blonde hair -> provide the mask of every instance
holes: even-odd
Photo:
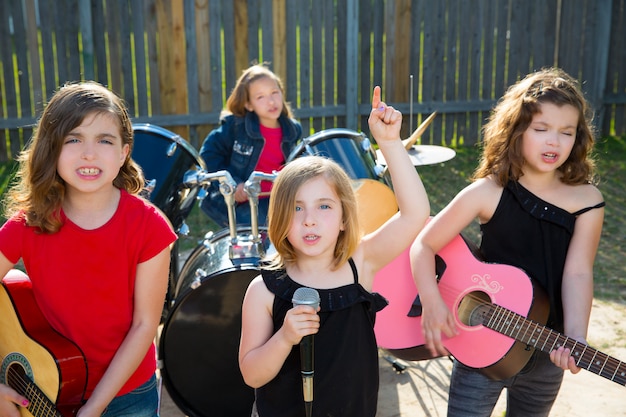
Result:
[[[336,193],[342,205],[342,218],[344,226],[344,231],[340,232],[334,251],[335,260],[333,266],[337,268],[347,261],[352,255],[360,242],[361,232],[358,221],[357,202],[350,178],[336,162],[320,156],[305,156],[291,161],[278,175],[271,191],[268,214],[268,235],[276,250],[276,254],[270,261],[267,269],[280,269],[296,261],[296,254],[293,247],[287,238],[295,211],[296,194],[303,184],[310,180],[322,176]]]
[[[547,68],[528,75],[523,79],[510,87],[497,104],[483,130],[483,151],[480,163],[474,174],[474,179],[482,178],[492,175],[500,185],[504,186],[510,180],[518,180],[523,174],[522,137],[532,121],[534,115],[541,112],[541,103],[551,103],[559,106],[570,105],[578,110],[579,115],[574,146],[567,160],[558,169],[562,174],[560,180],[567,184],[583,184],[593,180],[594,160],[590,157],[594,141],[592,122],[593,114],[576,80],[560,69],[556,68]]]
[[[250,101],[249,88],[252,83],[262,78],[267,78],[275,81],[281,92],[283,98],[281,115],[291,118],[293,118],[293,113],[291,108],[285,97],[285,90],[281,79],[273,72],[269,68],[266,62],[261,64],[255,64],[243,71],[227,100],[225,110],[221,116],[232,114],[239,117],[244,117],[248,111],[245,106]]]
[[[17,158],[19,165],[14,181],[5,197],[5,217],[8,218],[22,212],[28,226],[38,227],[43,233],[55,233],[61,226],[60,211],[65,195],[65,183],[57,172],[57,162],[60,155],[64,139],[72,130],[81,124],[86,117],[92,114],[108,114],[118,121],[122,145],[128,144],[130,150],[112,185],[136,195],[144,186],[144,179],[141,169],[131,158],[133,143],[133,128],[123,100],[107,88],[93,81],[64,84],[51,98],[39,120],[30,142]]]

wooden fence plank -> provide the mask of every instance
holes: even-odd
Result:
[[[344,102],[346,102],[345,117],[343,125],[348,129],[357,130],[358,94],[357,88],[358,82],[357,77],[354,75],[358,73],[358,30],[358,0],[347,0],[345,11],[345,20],[347,23],[345,26],[346,34],[341,38],[345,40],[346,49],[345,58],[345,65],[340,67],[345,69],[339,72],[339,78],[343,77],[341,85],[345,85],[345,98]]]
[[[409,40],[410,48],[408,58],[408,62],[409,94],[408,93],[409,110],[406,118],[408,127],[407,131],[411,133],[419,125],[422,117],[414,111],[413,104],[419,100],[419,96],[421,75],[421,55],[422,49],[421,45],[422,23],[423,14],[420,8],[421,1],[412,0],[411,5]]]
[[[195,2],[192,0],[184,0],[183,3],[185,25],[184,26],[184,33],[186,49],[186,68],[198,68],[197,57],[198,57],[197,48],[195,9]],[[188,112],[191,114],[196,114],[200,112],[199,101],[199,91],[198,87],[199,83],[198,70],[194,71],[187,71],[187,100]],[[185,139],[195,147],[199,148],[198,126],[189,126],[188,136]]]
[[[484,15],[483,8],[485,3],[478,2],[473,11],[470,19],[472,28],[470,36],[471,43],[470,46],[470,67],[468,68],[469,78],[469,82],[468,91],[470,100],[475,101],[481,100],[480,93],[480,85],[481,71],[480,64],[482,52],[481,41],[482,36],[481,29],[484,25],[483,19]],[[480,137],[479,132],[483,122],[480,120],[481,112],[475,111],[468,114],[469,123],[468,134],[469,144],[475,144]]]
[[[312,42],[311,52],[313,65],[315,65],[315,70],[312,71],[312,84],[316,86],[322,86],[324,81],[323,65],[319,65],[324,62],[323,46],[323,42]],[[324,22],[322,17],[325,5],[323,1],[318,1],[316,6],[311,8],[311,39],[322,39],[323,35]],[[312,88],[312,102],[314,105],[321,104],[323,99],[323,90],[320,88]],[[312,123],[312,129],[316,131],[323,130],[323,126],[322,119],[315,119]]]
[[[411,49],[410,36],[405,36],[410,32],[411,4],[409,0],[397,0],[399,1],[389,2],[386,13],[390,16],[397,16],[393,20],[393,24],[387,27],[386,61],[386,65],[389,69],[389,73],[385,84],[387,100],[391,102],[407,102],[409,89],[408,87],[409,79],[409,53]]]
[[[324,22],[323,27],[323,35],[320,43],[325,47],[322,49],[323,65],[317,65],[318,70],[322,71],[323,75],[323,87],[318,89],[324,93],[323,101],[319,103],[322,106],[330,106],[335,104],[335,93],[338,89],[335,75],[336,71],[336,60],[333,54],[326,54],[324,53],[328,45],[336,45],[335,34],[335,24],[334,20],[335,12],[334,0],[322,0],[323,8],[322,18]],[[335,117],[323,117],[321,129],[328,129],[337,126]],[[369,43],[369,39],[360,40],[367,45]],[[361,46],[360,55],[364,52]],[[359,16],[363,15],[361,12]]]
[[[119,29],[120,43],[121,48],[119,52],[120,64],[121,85],[117,91],[128,104],[130,111],[134,114],[136,111],[137,102],[135,94],[134,70],[133,65],[134,52],[131,33],[132,25],[132,10],[130,9],[131,3],[127,2],[121,4],[119,11],[120,13],[121,28]]]
[[[149,92],[147,63],[145,58],[146,54],[146,44],[144,35],[145,31],[143,7],[143,0],[131,0],[132,20],[132,28],[134,48],[136,57],[135,62],[134,71],[136,75],[137,84],[136,86],[137,92],[134,116],[145,115],[149,114],[148,98]]]
[[[604,108],[602,102],[606,84],[609,61],[609,54],[611,33],[610,29],[611,19],[612,0],[600,0],[596,2],[592,2],[594,8],[593,19],[590,26],[591,39],[586,42],[585,50],[595,55],[594,59],[584,59],[584,67],[585,79],[591,80],[592,84],[589,98],[593,107],[598,114],[599,120],[603,119]]]
[[[34,105],[33,112],[29,115],[34,116],[39,113],[45,97],[43,95],[42,75],[40,70],[41,64],[39,53],[38,36],[37,11],[33,0],[26,0],[25,3],[26,34],[28,54],[30,65],[30,69],[32,84],[31,91]],[[26,133],[25,138],[31,135]]]
[[[286,0],[273,0],[272,4],[273,28],[273,58],[272,65],[275,72],[284,84],[287,77],[287,48],[283,47],[286,45],[287,37]]]
[[[482,90],[480,95],[481,99],[486,100],[492,99],[494,98],[495,60],[497,23],[495,19],[496,14],[496,10],[488,4],[488,0],[483,0],[483,11],[484,15],[483,20],[483,42],[484,54],[482,60]]]
[[[621,93],[623,96],[626,92],[626,78],[622,75],[626,73],[626,34],[622,33],[621,37],[616,30],[613,30],[611,35],[606,82],[605,94],[614,97]],[[621,105],[612,103],[608,105],[603,119],[596,121],[604,126],[609,126],[614,123],[610,131],[613,135],[619,132],[626,135],[626,104],[623,100]],[[626,28],[626,0],[613,1],[613,9],[611,13],[611,28]]]
[[[119,95],[123,97],[124,95],[122,67],[122,44],[123,40],[122,35],[119,30],[108,31],[105,47],[107,57],[106,61],[107,71],[109,75],[109,81],[108,86]],[[107,28],[120,27],[123,25],[121,14],[123,2],[107,2],[105,6],[105,24]],[[167,26],[171,26],[170,21]],[[127,104],[134,107],[131,103]]]
[[[471,36],[471,27],[468,20],[474,12],[472,9],[474,3],[470,2],[466,2],[461,4],[455,17],[455,23],[460,27],[458,45],[459,52],[458,61],[458,83],[455,100],[469,100],[470,53],[469,43]],[[467,112],[456,114],[457,132],[457,137],[463,144],[468,145],[474,143],[474,139],[472,134],[469,130],[469,122]]]
[[[337,127],[348,127],[345,104],[346,105],[348,99],[347,92],[344,86],[348,86],[348,76],[353,80],[357,77],[356,73],[348,75],[345,70],[348,66],[348,59],[357,59],[352,55],[348,58],[347,31],[347,24],[337,24],[334,48],[330,45],[328,49],[333,51],[336,55],[336,101],[332,104],[341,108],[341,111],[336,112],[335,122]],[[335,15],[338,22],[345,22],[348,17],[348,8],[346,2],[336,2],[335,10]],[[353,89],[354,87],[351,83],[349,88]],[[350,7],[357,7],[355,4]],[[350,15],[353,20],[354,15]],[[357,129],[353,125],[352,129]],[[369,103],[369,100],[365,103]]]
[[[256,45],[255,54],[250,56],[254,61],[265,62],[269,64],[273,72],[274,50],[274,28],[272,22],[273,11],[272,10],[272,0],[262,0],[257,2],[258,25],[261,34],[260,41],[261,42]],[[247,31],[243,27],[241,30]],[[246,66],[247,67],[250,63],[249,61]]]
[[[239,41],[235,34],[237,30],[235,15],[234,5],[232,1],[222,2],[221,11],[223,38],[224,44],[220,51],[224,56],[224,69],[225,81],[228,95],[234,86],[241,72],[247,65],[242,68],[237,68],[236,49],[239,47],[243,48],[243,57],[247,56],[248,45]]]
[[[4,76],[3,85],[5,96],[0,111],[6,106],[6,111],[3,117],[17,119],[18,115],[17,106],[17,96],[15,74],[15,69],[13,66],[13,41],[14,36],[10,33],[11,23],[13,19],[11,8],[7,2],[0,3],[0,38],[9,41],[0,42],[0,60],[2,63],[2,72]],[[8,161],[7,146],[7,139],[0,141],[0,161]],[[10,143],[19,142],[19,132],[16,130],[9,130],[8,137]]]
[[[213,92],[212,98],[213,110],[221,109],[225,100],[226,95],[230,93],[230,90],[225,91],[222,85],[223,79],[221,70],[223,65],[221,54],[221,2],[213,1],[209,1],[209,25],[211,74],[211,89]]]
[[[79,29],[81,36],[81,41],[82,51],[81,55],[82,61],[82,77],[86,80],[95,80],[94,61],[93,25],[92,9],[90,2],[85,2],[83,1],[78,3],[79,21]]]
[[[297,17],[297,12],[299,5],[293,1],[286,1],[285,5],[286,27],[285,31],[286,39],[286,69],[289,70],[286,76],[281,76],[288,100],[294,110],[298,105],[298,81],[296,67],[297,69],[297,58],[296,54],[297,44],[297,35],[296,31]],[[307,136],[306,130],[303,130],[303,136]]]
[[[25,113],[28,115],[32,115],[31,88],[28,64],[28,55],[26,43],[26,37],[20,36],[14,36],[14,53],[17,66],[17,86],[19,90],[20,105],[19,114]],[[15,33],[24,33],[26,29],[24,23],[24,12],[21,2],[12,2],[13,25]],[[9,146],[12,158],[18,154],[30,136],[31,131],[29,129],[22,132],[16,132],[17,134],[11,138]]]
[[[445,45],[445,61],[446,65],[444,82],[445,84],[443,101],[450,102],[457,100],[457,94],[458,80],[457,80],[459,57],[458,53],[459,49],[459,30],[462,26],[460,9],[448,9]],[[445,141],[456,137],[456,126],[458,115],[456,114],[439,115],[443,128],[443,137]],[[464,74],[460,74],[460,78],[464,80],[466,79]],[[424,141],[419,143],[426,143]]]
[[[496,52],[494,60],[497,63],[494,69],[495,75],[494,91],[491,97],[492,99],[497,100],[501,97],[508,86],[506,75],[506,60],[507,54],[506,50],[508,41],[508,28],[510,16],[510,11],[509,2],[496,2],[491,5],[497,10],[495,20],[497,29],[495,35],[495,52]]]
[[[54,71],[56,58],[53,53],[52,39],[53,39],[52,25],[54,22],[53,3],[44,1],[39,3],[39,15],[50,17],[48,18],[40,19],[41,39],[42,47],[43,67],[48,70],[44,70],[44,80],[45,90],[43,95],[47,101],[58,86],[55,70]]]
[[[94,79],[104,85],[109,86],[109,79],[107,65],[107,55],[105,35],[106,35],[106,29],[104,15],[104,10],[102,2],[93,2],[91,11],[92,19],[91,27],[92,29],[92,37],[94,52]]]
[[[308,0],[300,0],[297,20],[300,32],[299,43],[300,49],[299,58],[300,62],[299,69],[299,86],[298,90],[299,96],[298,107],[306,108],[311,107],[311,63],[310,58],[311,50],[310,27],[311,22],[309,18],[311,11],[311,2]],[[311,122],[310,118],[305,118],[301,120],[303,131],[308,132],[311,128]]]

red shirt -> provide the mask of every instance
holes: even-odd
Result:
[[[0,228],[0,250],[8,260],[16,264],[21,257],[31,282],[36,301],[50,325],[60,333],[78,345],[87,359],[88,375],[88,384],[85,396],[90,396],[126,335],[132,322],[134,288],[137,265],[152,258],[177,239],[165,218],[149,203],[122,190],[117,211],[105,225],[93,230],[84,230],[63,216],[64,223],[58,232],[51,234],[38,233],[35,228],[27,226],[23,218],[13,217]],[[133,390],[148,380],[156,371],[156,351],[154,343],[137,369],[117,395],[121,395]]]
[[[285,159],[281,149],[282,133],[282,127],[272,128],[260,125],[260,131],[265,139],[265,145],[260,155],[259,160],[255,169],[265,173],[271,173],[275,171],[279,171],[283,167]],[[270,192],[272,187],[273,183],[268,181],[261,181],[261,192]]]

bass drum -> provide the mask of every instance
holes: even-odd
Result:
[[[177,232],[181,227],[192,209],[199,191],[200,187],[182,187],[184,174],[190,170],[206,169],[204,161],[194,147],[177,134],[161,127],[154,125],[142,123],[133,124],[134,142],[131,158],[141,166],[146,180],[146,187],[145,196],[160,209],[168,218]]]
[[[254,254],[250,229],[241,228],[238,232],[237,246],[231,248],[229,231],[225,229],[213,235],[209,233],[204,240],[192,253],[183,266],[175,293],[175,301],[162,330],[159,343],[160,370],[164,385],[173,401],[187,416],[250,416],[254,399],[254,390],[245,384],[238,365],[238,351],[241,328],[241,308],[245,292],[251,280],[259,274],[258,264],[261,259]],[[272,249],[266,231],[261,230],[262,245],[267,253]],[[239,259],[231,260],[228,254],[233,251],[238,254]]]

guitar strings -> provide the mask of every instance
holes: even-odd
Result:
[[[30,402],[29,406],[27,408],[30,412],[34,409],[46,413],[41,416],[60,416],[56,407],[24,372],[25,371],[20,372],[13,367],[10,366],[7,371],[7,379],[8,385],[28,398]]]
[[[549,353],[552,349],[557,348],[562,346],[570,349],[571,355],[575,358],[577,367],[586,369],[606,378],[622,385],[626,385],[626,366],[623,362],[604,353],[584,343],[571,338],[539,323],[507,309],[492,303],[487,303],[494,311],[493,316],[500,315],[506,320],[513,324],[511,318],[521,320],[526,326],[516,327],[518,335],[521,329],[527,332],[533,324],[536,328],[530,332],[537,333],[539,328],[539,335],[538,342],[543,341],[543,345],[538,348],[538,343],[534,343],[534,347],[544,352]],[[553,341],[548,350],[545,343],[549,343],[552,339]],[[519,340],[515,336],[514,339]]]
[[[475,294],[478,290],[467,294],[463,298],[468,298],[474,302],[474,308],[482,307],[486,306],[495,310],[495,315],[505,315],[509,321],[511,316],[523,319],[541,328],[541,334],[548,330],[549,335],[545,336],[545,341],[549,340],[551,336],[555,336],[555,343],[551,347],[556,348],[562,346],[567,347],[568,342],[573,343],[570,349],[572,356],[577,356],[575,365],[593,372],[591,368],[599,370],[595,373],[608,379],[626,386],[626,365],[625,363],[586,344],[575,340],[557,332],[539,323],[485,299]],[[445,295],[451,295],[455,296],[464,293],[457,288],[439,283],[439,290]],[[588,350],[592,350],[593,356],[587,363],[582,363]],[[540,349],[535,343],[534,347],[547,353],[544,349]],[[595,361],[598,356],[605,361]],[[574,351],[578,347],[583,350],[580,352]],[[493,330],[508,337],[512,336]],[[462,324],[470,326],[470,325],[459,320]],[[608,373],[603,371],[608,369]],[[560,341],[560,344],[555,344]],[[488,327],[481,323],[483,326]]]

